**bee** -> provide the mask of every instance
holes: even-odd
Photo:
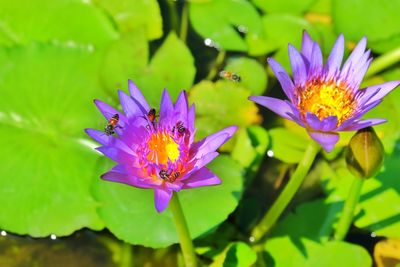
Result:
[[[156,115],[156,110],[155,108],[151,108],[148,113],[147,115],[147,119],[148,118],[150,122],[154,124],[155,121],[157,116]]]
[[[234,82],[239,82],[241,81],[241,77],[237,74],[232,72],[223,70],[223,71],[220,72],[219,75],[221,78],[224,78]]]
[[[165,170],[161,170],[159,173],[159,177],[165,181],[172,183],[180,176],[180,172],[178,171],[169,173]]]
[[[118,128],[122,128],[122,127],[118,125],[119,119],[119,114],[115,114],[109,119],[108,123],[105,128],[104,131],[105,132],[107,136],[113,135],[115,133],[115,129]]]
[[[182,135],[184,132],[185,134],[186,128],[182,125],[184,124],[180,121],[178,121],[174,127],[173,125],[172,132],[173,134],[175,131],[176,128],[178,132],[178,133]]]

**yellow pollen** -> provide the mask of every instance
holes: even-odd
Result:
[[[309,112],[313,113],[321,120],[330,116],[336,116],[338,119],[337,127],[352,114],[356,106],[356,102],[350,89],[345,85],[332,82],[327,83],[323,83],[319,81],[314,81],[305,85],[307,86],[298,90],[298,107],[301,113],[304,117]]]
[[[147,156],[148,161],[155,163],[157,160],[159,164],[167,164],[169,159],[173,163],[179,158],[180,154],[179,148],[177,143],[167,134],[163,132],[159,132],[153,134],[148,141],[149,154]]]

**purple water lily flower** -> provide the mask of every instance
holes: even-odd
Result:
[[[297,51],[293,46],[289,44],[289,54],[293,75],[293,81],[281,65],[270,57],[268,61],[289,100],[284,101],[279,99],[262,96],[251,96],[249,99],[267,108],[285,118],[293,121],[306,129],[310,136],[328,152],[332,150],[339,139],[338,131],[355,131],[370,126],[384,123],[386,119],[372,119],[360,120],[363,115],[381,102],[383,97],[399,85],[400,81],[393,81],[365,88],[359,89],[360,84],[371,62],[370,50],[365,51],[367,39],[362,38],[344,64],[341,67],[344,50],[344,38],[341,34],[336,41],[325,65],[319,45],[311,39],[307,32],[303,32],[301,53]]]
[[[120,112],[99,100],[95,100],[95,104],[110,123],[108,133],[92,129],[85,129],[87,134],[103,146],[96,149],[117,163],[111,170],[101,176],[104,179],[115,182],[123,183],[140,188],[154,188],[155,206],[157,211],[162,212],[168,205],[174,191],[204,186],[221,184],[221,180],[205,166],[218,156],[216,150],[232,136],[236,130],[237,126],[231,126],[211,135],[196,143],[194,141],[195,130],[194,126],[195,116],[195,108],[193,104],[189,109],[186,93],[182,90],[174,106],[166,89],[162,95],[159,119],[154,112],[155,110],[150,107],[142,94],[133,82],[129,81],[130,96],[122,91],[118,91],[120,100],[124,113]]]

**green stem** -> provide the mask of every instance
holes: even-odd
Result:
[[[183,42],[186,42],[187,37],[188,23],[188,9],[186,1],[184,1],[183,4],[181,18],[180,38]]]
[[[374,60],[369,68],[368,72],[366,73],[365,77],[369,77],[381,71],[390,66],[399,62],[400,60],[400,47],[399,47],[382,55]]]
[[[171,210],[178,234],[181,248],[185,263],[186,267],[197,267],[197,262],[192,242],[189,231],[180,203],[177,193],[174,192],[170,204],[170,210]]]
[[[296,193],[301,185],[311,166],[315,158],[319,151],[320,147],[318,144],[312,141],[305,152],[303,159],[299,163],[294,173],[285,187],[271,207],[256,227],[252,230],[252,236],[250,240],[253,242],[257,242],[261,240],[264,236],[272,227],[277,221]]]
[[[167,3],[170,19],[169,21],[170,25],[170,30],[175,32],[178,33],[178,17],[176,4],[174,0],[167,0],[166,3]]]
[[[343,210],[339,221],[338,226],[334,235],[334,240],[343,240],[346,236],[353,220],[355,208],[358,202],[360,195],[364,179],[358,177],[354,177],[354,179],[350,189],[349,194],[345,202]]]
[[[215,60],[211,69],[206,78],[206,80],[211,80],[217,75],[219,67],[223,62],[225,58],[226,53],[225,50],[221,50],[223,49],[219,50],[218,54]]]

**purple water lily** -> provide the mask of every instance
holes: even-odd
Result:
[[[140,188],[154,188],[155,206],[157,211],[162,212],[168,205],[174,191],[204,186],[216,185],[221,183],[220,179],[205,166],[218,156],[216,150],[232,136],[236,130],[237,126],[231,126],[209,136],[196,143],[194,141],[195,130],[194,126],[195,116],[195,105],[189,107],[186,93],[182,90],[174,106],[166,89],[164,90],[161,101],[159,117],[154,113],[155,110],[151,108],[140,91],[133,82],[129,81],[130,96],[122,91],[118,91],[120,100],[124,113],[120,112],[99,100],[95,100],[95,104],[101,112],[112,125],[111,130],[115,131],[118,136],[92,129],[85,129],[86,133],[103,146],[96,149],[117,163],[111,170],[101,176],[104,179],[115,182],[123,183]]]
[[[360,120],[363,115],[381,102],[383,97],[399,85],[400,81],[393,81],[368,87],[364,89],[359,89],[360,84],[371,62],[370,50],[365,51],[367,39],[362,38],[344,64],[341,67],[344,50],[344,38],[341,34],[336,41],[325,65],[319,45],[311,39],[308,33],[304,31],[301,52],[297,51],[293,46],[289,44],[289,54],[293,75],[293,81],[281,65],[270,57],[268,61],[289,100],[284,101],[279,99],[262,96],[251,96],[249,99],[267,108],[285,118],[293,121],[306,129],[310,136],[328,152],[332,150],[339,139],[338,131],[353,131],[386,122],[386,119],[372,119]]]

